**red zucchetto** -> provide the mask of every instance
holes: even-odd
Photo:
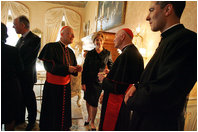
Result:
[[[133,34],[131,30],[128,28],[124,28],[120,30],[124,30],[131,38],[133,38]]]

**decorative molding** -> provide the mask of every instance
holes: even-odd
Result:
[[[87,4],[88,1],[42,1],[45,2],[55,4],[63,5],[70,6],[78,7],[85,8]]]

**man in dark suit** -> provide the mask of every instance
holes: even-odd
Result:
[[[22,60],[19,53],[18,49],[15,47],[10,46],[6,44],[5,43],[8,36],[7,33],[7,26],[6,28],[5,24],[1,23],[1,124],[4,124],[5,126],[5,130],[8,131],[14,131],[14,129],[15,121],[16,121],[18,117],[18,113],[20,112],[21,99],[22,99],[20,83],[19,82],[19,74],[23,69],[23,65]]]
[[[13,28],[15,28],[17,34],[21,34],[22,35],[20,39],[18,41],[16,45],[16,46],[19,50],[24,64],[24,71],[21,73],[20,80],[21,85],[23,94],[25,107],[23,113],[22,111],[21,120],[17,122],[20,123],[24,123],[25,121],[25,109],[27,106],[28,116],[28,124],[26,128],[26,130],[32,130],[35,125],[36,118],[37,112],[37,108],[35,94],[33,90],[34,82],[35,84],[37,80],[36,75],[36,61],[37,57],[40,47],[40,38],[29,30],[30,28],[29,20],[24,16],[20,16],[15,19],[14,20],[14,24]]]
[[[125,101],[129,107],[133,110],[132,121],[130,126],[130,130],[141,131],[169,131],[184,130],[184,109],[186,105],[186,99],[194,85],[197,80],[197,34],[185,28],[184,25],[180,24],[180,19],[183,11],[185,7],[185,1],[152,1],[149,9],[149,13],[146,19],[149,23],[152,31],[161,31],[161,40],[158,47],[155,52],[153,56],[147,65],[140,78],[140,81],[130,88],[125,97]]]

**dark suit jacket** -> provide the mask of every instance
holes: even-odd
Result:
[[[3,124],[6,123],[11,123],[11,121],[17,117],[19,110],[19,105],[21,101],[21,96],[22,98],[20,84],[18,79],[19,77],[19,73],[23,70],[23,66],[22,61],[20,57],[19,52],[15,47],[10,46],[3,43],[1,43],[1,120]]]
[[[94,82],[99,82],[98,80],[98,76],[97,76],[100,69],[105,69],[106,64],[108,67],[108,69],[112,69],[111,68],[113,64],[113,60],[112,62],[110,51],[109,51],[105,49],[99,54],[97,53],[95,49],[94,49],[90,51],[89,50],[86,56],[85,61],[83,65],[82,78],[82,84],[94,84]]]
[[[22,41],[18,41],[17,45],[15,46],[19,49],[24,65],[24,70],[22,74],[21,75],[21,80],[22,78],[24,82],[25,81],[31,83],[36,83],[37,79],[36,72],[36,63],[37,57],[41,44],[40,42],[41,40],[38,36],[34,34],[30,31],[25,38],[22,39]]]

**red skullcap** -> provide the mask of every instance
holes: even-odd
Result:
[[[124,30],[130,37],[131,35],[131,38],[133,38],[133,34],[131,30],[128,28],[124,28],[120,30]]]
[[[70,26],[63,26],[61,30],[59,31],[62,32],[62,30]]]

